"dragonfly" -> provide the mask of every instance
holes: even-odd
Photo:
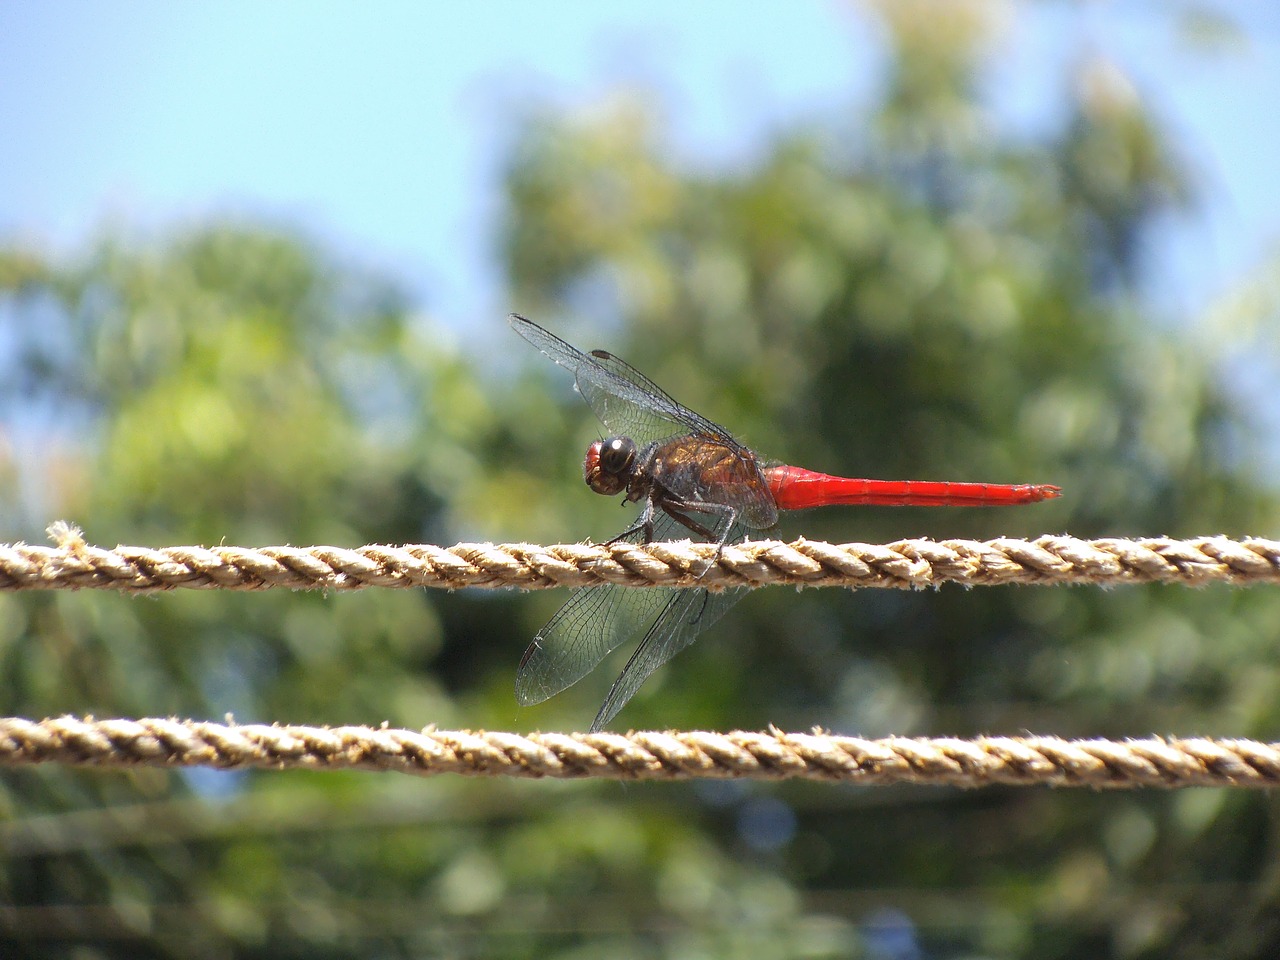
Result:
[[[726,545],[741,541],[750,531],[770,529],[777,523],[780,511],[835,505],[928,506],[1002,506],[1034,503],[1058,497],[1061,489],[1055,485],[860,479],[837,477],[763,459],[719,425],[684,406],[626,362],[604,350],[581,351],[530,320],[513,313],[507,318],[514,331],[575,377],[575,387],[605,427],[606,437],[589,444],[583,463],[585,484],[594,492],[641,506],[637,520],[610,542],[646,543],[690,537],[717,544],[717,557]],[[740,599],[741,591],[711,591],[705,588],[635,588],[607,584],[578,588],[528,646],[518,665],[515,690],[520,705],[539,704],[579,681],[613,651],[639,637],[639,643],[609,691],[590,728],[593,733],[612,720],[651,674],[688,646]]]

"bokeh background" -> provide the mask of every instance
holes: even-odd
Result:
[[[1021,510],[838,510],[787,518],[778,535],[873,542],[910,536],[1277,534],[1278,413],[1280,16],[1263,4],[869,2],[754,8],[733,4],[558,5],[4,4],[0,16],[0,540],[39,540],[52,519],[75,521],[93,543],[339,543],[606,539],[623,524],[617,506],[581,486],[580,452],[597,429],[563,375],[506,330],[504,313],[518,309],[584,347],[607,346],[768,455],[847,475],[1060,483],[1063,499]],[[0,779],[0,954],[6,957],[814,957],[921,958],[1270,957],[1280,951],[1279,807],[1268,793],[869,789],[811,785],[519,783],[358,775],[20,769]],[[828,729],[861,734],[1279,737],[1280,602],[1271,590],[1119,590],[759,591],[645,686],[615,727]],[[621,660],[539,708],[518,709],[511,688],[519,652],[563,596],[372,591],[356,594],[0,595],[0,714],[177,715],[264,722],[578,730],[588,722]]]

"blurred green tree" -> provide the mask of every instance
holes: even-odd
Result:
[[[1233,452],[1256,443],[1200,342],[1151,315],[1145,243],[1152,229],[1195,194],[1160,125],[1113,65],[1086,63],[1059,132],[1036,140],[1002,131],[978,96],[993,37],[983,4],[883,4],[888,59],[880,101],[855,115],[780,135],[755,168],[731,177],[692,174],[673,162],[642,99],[614,101],[583,117],[531,116],[513,144],[504,235],[513,306],[585,347],[607,346],[764,452],[832,473],[1061,483],[1063,500],[1017,511],[831,511],[787,519],[779,534],[842,539],[1024,535],[1062,528],[1080,536],[1265,532],[1277,502]],[[1223,957],[1267,956],[1277,947],[1272,798],[1219,791],[1108,796],[1024,791],[840,790],[822,786],[518,784],[326,775],[114,774],[22,769],[4,777],[0,928],[4,956],[392,956],[490,953],[508,956],[1199,956],[1230,933]],[[391,283],[278,231],[218,224],[154,242],[107,237],[80,263],[16,247],[0,255],[1,521],[26,538],[56,516],[82,522],[90,541],[275,543],[605,537],[621,526],[618,508],[581,486],[577,451],[592,427],[564,377],[511,337],[510,353],[535,372],[505,385],[458,354]],[[1154,732],[1274,737],[1280,691],[1278,603],[1267,591],[1139,589],[758,594],[648,684],[620,719],[632,726],[822,726],[860,734],[1018,732],[1121,736]],[[608,668],[539,709],[516,711],[510,677],[524,640],[564,597],[432,596],[384,591],[349,595],[176,593],[147,601],[97,594],[0,596],[4,714],[223,715],[258,721],[569,728],[582,726],[611,679]]]

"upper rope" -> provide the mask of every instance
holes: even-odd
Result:
[[[177,589],[261,590],[270,588],[352,590],[374,587],[485,588],[508,587],[535,589],[616,583],[637,586],[751,588],[772,584],[915,589],[953,583],[969,586],[1012,584],[1111,585],[1160,582],[1197,586],[1215,582],[1244,585],[1280,582],[1280,541],[1257,538],[1235,539],[1219,536],[1184,539],[1156,538],[1087,540],[1047,535],[1031,540],[1001,538],[988,541],[912,539],[882,545],[764,540],[725,545],[691,542],[534,545],[530,544],[461,543],[448,548],[429,545],[369,545],[352,549],[331,546],[246,548],[231,546],[117,547],[112,550],[87,544],[72,528],[56,524],[57,545],[0,544],[0,591],[103,588],[133,593]]]

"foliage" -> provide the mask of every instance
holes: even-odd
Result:
[[[756,168],[732,177],[691,173],[672,161],[642,101],[620,101],[584,116],[536,115],[524,124],[508,167],[504,240],[513,306],[585,347],[607,346],[768,454],[839,474],[1061,483],[1064,499],[1021,511],[836,511],[787,519],[780,534],[874,541],[912,536],[1264,533],[1276,499],[1231,452],[1257,443],[1205,351],[1145,306],[1148,234],[1194,192],[1162,129],[1113,66],[1087,64],[1059,132],[1018,139],[997,127],[977,97],[991,30],[970,5],[884,4],[888,69],[880,101],[869,111],[778,136]],[[319,956],[495,953],[512,956],[1192,956],[1231,932],[1224,956],[1263,956],[1276,947],[1270,798],[1217,791],[1112,796],[1012,791],[839,790],[821,786],[513,784],[322,775],[22,772],[6,776],[5,956],[95,941],[78,955]],[[81,522],[90,541],[274,543],[604,537],[623,525],[617,508],[582,488],[574,452],[592,428],[565,378],[511,337],[510,352],[533,372],[508,383],[455,351],[390,282],[267,227],[217,224],[155,241],[108,235],[79,263],[16,246],[0,256],[0,393],[11,455],[0,454],[0,520],[27,538],[56,515]],[[1120,736],[1152,733],[1275,737],[1277,602],[1265,592],[998,590],[904,595],[761,592],[654,679],[619,719],[635,727],[824,727],[861,734],[1019,732]],[[509,686],[522,642],[562,597],[424,596],[381,591],[352,595],[0,596],[4,714],[223,715],[254,721],[571,728],[585,723],[610,680],[607,669],[542,707],[518,713]]]

